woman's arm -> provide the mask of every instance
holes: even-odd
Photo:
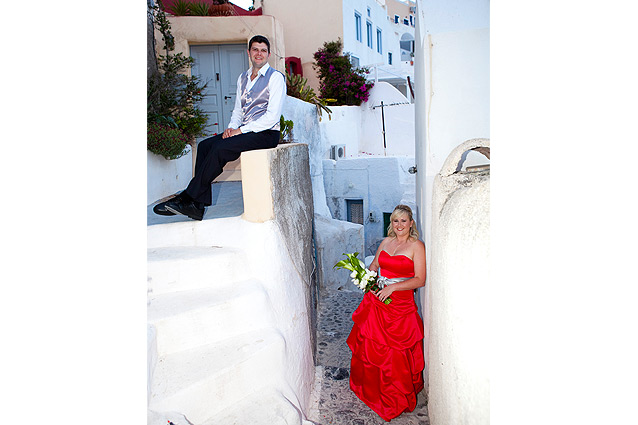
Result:
[[[394,291],[401,290],[410,290],[425,286],[426,270],[426,266],[425,247],[423,241],[415,241],[413,256],[414,268],[415,276],[407,280],[389,285],[376,293],[376,294],[381,301],[385,301]]]

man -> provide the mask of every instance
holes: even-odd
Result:
[[[162,215],[182,214],[196,220],[202,220],[206,206],[212,205],[212,196],[211,183],[222,171],[225,164],[238,158],[242,152],[256,149],[275,148],[279,142],[280,132],[279,124],[286,92],[286,83],[284,75],[267,64],[270,54],[270,44],[267,38],[257,34],[249,41],[248,54],[252,66],[238,77],[237,83],[238,93],[228,128],[221,134],[203,140],[198,144],[194,176],[185,190],[175,197],[154,207],[153,212]]]

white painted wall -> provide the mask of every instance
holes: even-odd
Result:
[[[415,176],[408,173],[408,169],[413,165],[414,161],[412,157],[360,157],[349,159],[336,160],[324,159],[324,183],[328,205],[334,218],[341,220],[347,220],[347,200],[355,200],[359,199],[363,201],[363,209],[365,236],[365,255],[373,255],[384,236],[383,213],[391,213],[396,205],[403,203],[415,208],[414,199]]]
[[[346,199],[363,199],[365,244],[364,255],[374,254],[384,234],[383,213],[392,211],[397,204],[402,203],[415,208],[415,175],[409,174],[408,169],[415,165],[414,154],[414,104],[409,104],[406,98],[396,89],[388,83],[380,82],[371,89],[369,101],[359,106],[344,106],[332,107],[332,119],[321,120],[323,159],[323,173],[325,196],[332,217],[339,220],[347,220]],[[401,103],[402,105],[384,107],[386,127],[386,155],[384,155],[381,109],[371,107],[380,104],[381,100],[386,104]],[[330,145],[346,145],[346,159],[330,160]]]
[[[369,100],[362,105],[361,137],[359,141],[359,152],[363,155],[396,156],[414,156],[415,151],[414,112],[414,104],[410,104],[407,98],[393,86],[386,82],[378,81],[371,90]],[[384,148],[383,123],[385,123],[385,150]],[[383,115],[380,106],[382,100],[384,104]]]
[[[318,215],[315,215],[315,228],[318,269],[318,274],[321,291],[352,290],[360,290],[351,283],[348,271],[343,269],[335,270],[333,265],[345,258],[342,253],[364,252],[364,229],[362,225]]]
[[[385,82],[379,82],[371,89],[369,100],[358,106],[337,106],[331,107],[331,119],[324,118],[321,122],[323,158],[330,158],[330,146],[342,144],[346,145],[346,158],[352,158],[364,156],[415,156],[414,139],[414,104],[410,104],[407,98],[393,86]],[[372,108],[379,105],[383,99],[384,105],[395,104],[402,104],[384,107],[386,138],[386,149],[384,155],[383,136],[383,126],[381,108]]]
[[[283,115],[286,119],[294,121],[293,138],[294,143],[304,143],[308,145],[309,163],[313,194],[314,214],[314,228],[317,257],[318,279],[321,290],[335,290],[349,281],[347,275],[333,269],[334,264],[343,259],[343,252],[363,252],[364,236],[363,226],[347,222],[333,215],[328,207],[324,182],[324,172],[323,161],[330,156],[330,144],[333,137],[340,141],[348,141],[350,148],[356,152],[361,112],[361,107],[347,106],[335,108],[330,121],[325,111],[320,122],[317,115],[315,106],[292,97],[288,96],[284,105]],[[325,126],[328,121],[333,125]],[[328,128],[329,135],[325,135]]]
[[[322,159],[330,158],[330,149],[331,145],[346,145],[346,157],[350,158],[359,156],[359,142],[361,138],[361,124],[363,108],[356,106],[334,106],[330,108],[332,111],[330,119],[324,118],[320,124],[321,127]]]
[[[322,159],[326,154],[326,149],[330,149],[324,146],[324,140],[321,133],[321,129],[315,106],[294,97],[287,96],[285,101],[282,115],[288,120],[292,120],[294,124],[293,129],[293,142],[307,144],[309,151],[309,159],[310,171],[313,193],[314,213],[325,216],[331,216],[326,203],[323,176]],[[322,122],[328,121],[327,113],[323,112]]]
[[[257,389],[266,384],[271,384],[284,394],[289,401],[303,411],[307,411],[314,380],[314,369],[310,330],[310,313],[307,306],[308,300],[308,283],[297,267],[287,254],[288,250],[303,250],[304,241],[292,239],[287,240],[274,219],[261,223],[251,223],[238,216],[213,220],[180,222],[149,226],[147,245],[149,249],[167,247],[220,247],[231,250],[242,250],[248,260],[242,272],[249,275],[263,286],[271,303],[273,319],[273,325],[285,341],[285,354],[281,361],[282,368],[279,372],[283,378],[282,382],[260,382],[257,375],[255,385]],[[200,269],[191,269],[189,273],[201,273],[201,280],[210,280],[210,269],[204,267]],[[234,310],[229,310],[229,315],[237,314]],[[263,412],[267,416],[275,413]]]
[[[490,421],[490,390],[489,367],[491,353],[489,341],[490,335],[490,321],[485,306],[489,304],[490,282],[490,171],[474,173],[454,173],[466,149],[490,145],[487,139],[473,139],[460,145],[452,151],[439,174],[435,177],[432,205],[432,234],[430,266],[427,290],[431,300],[429,331],[429,376],[428,409],[430,420],[433,425],[452,424],[465,424],[488,425]]]
[[[189,146],[189,152],[180,158],[173,160],[167,160],[161,156],[152,153],[147,150],[147,206],[165,197],[176,193],[184,189],[188,184],[192,177],[192,153]]]
[[[430,241],[431,212],[429,207],[432,196],[432,183],[448,154],[457,146],[466,140],[480,137],[489,138],[489,2],[485,0],[478,1],[464,0],[419,0],[417,10],[415,73],[416,116],[415,120],[416,142],[416,159],[419,171],[417,194],[417,203],[423,211],[419,225],[424,231],[426,247]],[[478,162],[486,162],[480,158]]]
[[[417,222],[426,244],[427,264],[430,271],[432,263],[432,217],[433,183],[445,160],[453,149],[468,139],[479,138],[489,138],[489,0],[417,0],[415,66],[415,155],[418,169],[416,186]],[[426,385],[430,366],[428,355],[430,336],[430,299],[428,288],[432,283],[428,274],[425,290],[419,291],[425,325]],[[468,155],[469,160],[478,163],[489,163],[488,160]],[[444,419],[432,425],[450,423]],[[430,392],[438,390],[430,387]]]
[[[392,45],[390,35],[391,31],[387,17],[386,9],[379,4],[376,0],[343,0],[343,38],[344,50],[359,58],[361,67],[373,64],[383,63],[387,64],[387,50]],[[361,15],[361,21],[362,41],[356,41],[355,22],[355,10]],[[377,45],[376,34],[377,28],[381,28],[383,40],[382,42],[383,54],[377,53]],[[372,48],[368,47],[367,43],[366,26],[366,21],[372,22]],[[367,8],[370,7],[370,16],[367,15]],[[398,44],[396,48],[398,52]]]

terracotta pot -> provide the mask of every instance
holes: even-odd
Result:
[[[234,8],[232,4],[228,3],[224,4],[218,5],[210,5],[209,10],[210,15],[213,16],[230,16],[234,15]]]

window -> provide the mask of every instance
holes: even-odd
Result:
[[[388,52],[388,64],[391,65],[392,65],[392,52]]]
[[[386,237],[388,236],[387,232],[390,225],[390,221],[391,213],[385,212],[383,214],[384,223],[383,232],[384,232],[383,236]]]
[[[367,45],[369,48],[373,48],[372,30],[372,26],[371,22],[367,21],[366,23],[367,35]]]
[[[351,55],[350,57],[351,63],[354,69],[355,68],[359,68],[360,64],[360,61],[358,57]]]
[[[371,10],[368,6],[367,11],[367,16],[370,17],[371,17]]]
[[[377,37],[377,52],[380,54],[382,54],[382,33],[381,29],[377,28],[377,33],[376,31]]]
[[[409,18],[410,20],[410,25],[413,26],[414,26],[414,16],[412,15],[411,14]]]
[[[355,23],[356,39],[357,41],[362,42],[362,33],[361,20],[361,16],[359,13],[355,12]]]
[[[403,23],[404,25],[409,26],[409,22],[407,18],[404,18]]]
[[[394,15],[394,23],[397,24],[399,23],[400,19],[399,15]]]
[[[364,224],[363,221],[363,200],[359,199],[357,200],[346,200],[347,214],[347,221],[354,223],[360,224]]]

